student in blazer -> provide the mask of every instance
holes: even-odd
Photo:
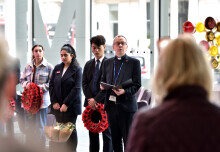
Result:
[[[61,54],[62,63],[55,66],[51,79],[49,88],[51,100],[51,113],[55,115],[57,123],[58,122],[63,122],[61,123],[71,122],[74,124],[76,123],[77,117],[81,112],[81,96],[82,74],[82,70],[78,63],[76,59],[76,55],[75,50],[71,45],[67,44],[65,44],[61,49],[60,56]],[[67,147],[68,151],[76,151],[77,143],[77,132],[75,128],[69,139],[67,142]]]
[[[125,54],[128,48],[127,44],[127,40],[123,35],[119,35],[114,38],[113,44],[113,48],[115,52],[116,56],[112,58],[106,60],[103,65],[102,72],[102,76],[101,81],[113,85],[118,85],[132,78],[133,84],[126,88],[118,89],[106,90],[101,86],[100,86],[103,91],[105,95],[105,110],[107,111],[108,117],[110,124],[112,139],[113,148],[114,152],[123,152],[122,139],[124,143],[124,147],[126,147],[126,144],[130,127],[133,119],[134,114],[137,110],[137,103],[135,95],[139,89],[141,85],[141,73],[140,64],[139,60],[130,57]],[[98,101],[104,96],[102,94],[95,99]]]
[[[100,90],[100,83],[102,72],[101,70],[103,63],[106,59],[104,56],[105,43],[105,39],[103,35],[98,35],[91,38],[90,41],[91,46],[93,54],[95,55],[94,59],[89,60],[85,65],[83,72],[83,81],[82,79],[83,90],[85,97],[84,107],[90,105],[94,110],[97,103],[104,103],[104,99],[100,100],[96,100],[96,96],[99,94]],[[111,138],[110,127],[109,127],[104,131],[102,132],[103,138],[103,151],[106,152],[111,152],[113,151],[112,146],[112,142]],[[99,152],[100,145],[99,140],[99,135],[100,134],[89,131],[89,137],[90,141],[89,150],[91,152]],[[98,123],[101,119],[100,114],[96,111],[94,111],[91,120],[94,122]],[[97,64],[99,67],[97,81],[94,79],[96,79],[95,72]]]

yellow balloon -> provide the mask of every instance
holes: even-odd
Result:
[[[215,35],[212,31],[208,31],[207,33],[206,31],[206,40],[209,41],[213,41],[215,39]]]
[[[196,24],[196,31],[200,33],[205,31],[205,25],[202,23],[200,22]]]
[[[217,47],[213,45],[211,47],[210,45],[209,52],[211,56],[215,56],[218,55],[218,47]]]
[[[218,64],[219,64],[217,60],[216,59],[212,59],[211,62],[211,64],[213,68],[217,68]]]
[[[220,22],[217,22],[216,27],[216,29],[219,33],[220,31]]]
[[[216,44],[219,46],[220,46],[220,35],[218,35],[215,39]]]

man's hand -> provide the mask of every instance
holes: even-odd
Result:
[[[112,89],[115,93],[118,97],[119,96],[123,94],[125,94],[125,90],[123,89]]]
[[[63,104],[60,109],[60,112],[66,112],[68,107],[64,104]]]
[[[100,83],[100,88],[101,90],[105,90],[104,87],[103,88],[101,84]]]
[[[97,103],[94,98],[90,98],[89,100],[88,98],[88,103],[90,107],[94,110],[96,110],[96,107]]]
[[[53,109],[58,110],[60,109],[60,107],[59,103],[54,103],[53,105]]]

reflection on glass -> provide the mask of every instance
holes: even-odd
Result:
[[[63,1],[64,0],[55,0],[51,1],[45,0],[38,0],[39,5],[41,13],[42,18],[44,23],[44,25],[46,32],[49,43],[50,47],[51,46],[53,38],[54,38],[56,26],[59,16],[61,8]]]
[[[75,10],[72,18],[72,20],[69,31],[67,36],[66,43],[70,44],[75,47],[75,41],[76,43],[75,36],[75,32],[76,18],[76,12]]]
[[[0,31],[4,33],[5,33],[5,18],[4,9],[5,5],[4,4],[4,0],[1,0],[0,3]]]
[[[92,21],[91,30],[92,36],[99,35],[99,34],[103,35],[106,39],[106,43],[105,56],[108,57],[112,57],[115,55],[112,47],[113,39],[116,35],[121,34],[127,38],[128,42],[128,46],[127,55],[132,56],[135,58],[144,59],[139,61],[146,64],[142,66],[142,78],[143,86],[146,85],[143,79],[150,79],[150,58],[151,54],[150,47],[150,13],[151,5],[150,0],[142,0],[134,1],[124,0],[126,1],[115,0],[114,3],[110,0],[92,0],[92,15],[91,13]]]

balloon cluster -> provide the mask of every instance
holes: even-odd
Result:
[[[214,69],[220,69],[220,66],[218,66],[220,61],[219,58],[219,51],[218,47],[220,46],[220,22],[218,22],[216,23],[215,19],[212,17],[207,17],[204,22],[204,25],[202,22],[198,22],[195,27],[190,21],[186,21],[183,25],[183,31],[186,33],[193,33],[198,32],[200,33],[205,32],[205,40],[200,41],[199,45],[203,46],[209,53],[211,57],[210,60],[211,60],[211,64]]]

